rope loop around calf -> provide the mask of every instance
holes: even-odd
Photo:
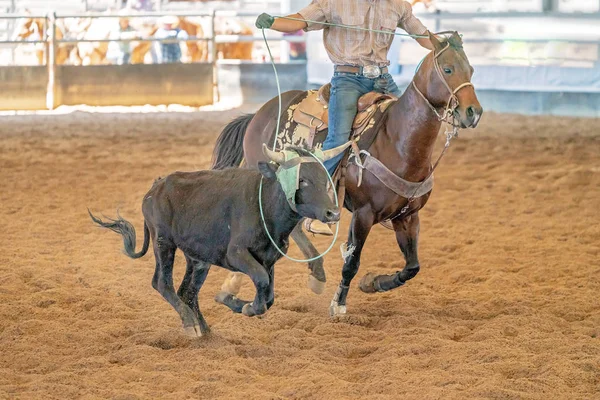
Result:
[[[300,263],[311,262],[319,259],[325,256],[333,247],[338,237],[339,231],[339,221],[335,224],[336,226],[335,233],[330,245],[325,252],[317,256],[305,260],[293,258],[289,256],[276,244],[269,231],[266,223],[262,203],[263,176],[261,178],[258,197],[260,214],[265,231],[272,244],[280,254],[291,261]],[[272,151],[276,151],[277,136],[279,135],[282,110],[282,97],[279,79],[276,67],[265,33],[264,29],[262,29],[262,33],[265,45],[267,49],[274,72],[275,76],[278,93],[278,116]],[[335,205],[339,207],[336,188],[331,176],[325,167],[322,161],[311,152],[310,154],[321,166],[325,170],[334,193]]]

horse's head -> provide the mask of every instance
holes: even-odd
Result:
[[[430,33],[430,40],[434,47],[433,51],[425,60],[419,74],[419,86],[427,89],[421,90],[425,95],[427,100],[436,108],[445,108],[444,112],[449,117],[453,117],[459,126],[463,128],[475,128],[480,120],[483,110],[478,100],[473,86],[470,81],[474,70],[470,64],[462,46],[462,40],[457,32],[453,32],[443,40],[439,40],[435,35]]]

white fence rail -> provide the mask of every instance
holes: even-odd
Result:
[[[106,14],[94,13],[57,15],[55,12],[44,15],[14,14],[0,15],[0,20],[15,20],[24,18],[43,19],[43,27],[40,38],[35,40],[0,40],[0,45],[31,45],[44,44],[44,63],[47,69],[48,88],[47,93],[47,107],[52,110],[57,104],[55,97],[57,82],[60,76],[57,72],[56,56],[58,47],[62,44],[121,42],[147,42],[170,43],[193,42],[205,41],[208,45],[208,56],[207,63],[212,64],[212,82],[214,94],[214,101],[219,101],[220,96],[219,91],[217,67],[219,63],[217,51],[217,44],[263,41],[263,37],[254,35],[225,35],[217,34],[215,28],[215,19],[225,17],[256,17],[257,13],[249,12],[210,11],[198,12],[151,12],[124,14]],[[152,37],[142,37],[129,39],[111,38],[89,38],[85,39],[71,38],[57,39],[57,21],[66,19],[83,18],[101,19],[136,18],[159,18],[168,15],[178,17],[200,17],[208,19],[209,30],[201,36],[189,36],[185,38],[174,38],[164,39]],[[277,36],[267,35],[267,41],[272,42],[302,43],[306,40],[304,36]]]

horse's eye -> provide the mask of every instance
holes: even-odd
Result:
[[[446,68],[448,67],[444,68],[444,72],[447,74],[451,74],[452,73],[452,69],[450,68]]]
[[[300,177],[299,182],[300,187],[308,187],[309,185],[307,181],[302,178],[301,179]]]

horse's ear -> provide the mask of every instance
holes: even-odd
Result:
[[[434,50],[438,51],[442,49],[443,47],[443,46],[437,37],[432,32],[428,31],[429,38],[434,48]]]

